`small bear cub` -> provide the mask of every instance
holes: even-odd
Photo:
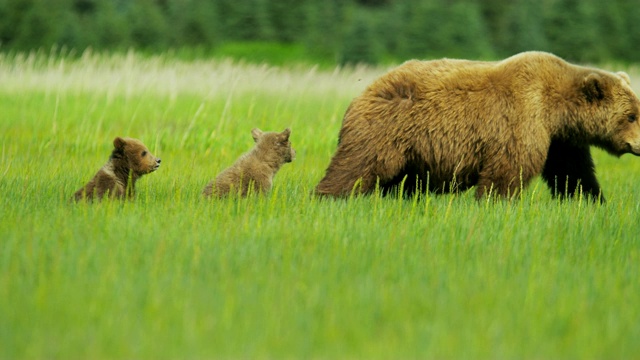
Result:
[[[110,198],[129,198],[133,197],[135,190],[135,182],[143,175],[153,172],[159,168],[161,160],[150,153],[147,147],[139,139],[116,137],[113,142],[114,148],[108,161],[83,188],[79,189],[74,195],[74,200],[79,201],[84,199],[90,201],[95,198],[99,200],[106,196]]]
[[[289,128],[280,133],[276,132],[264,132],[259,129],[255,128],[251,132],[256,145],[250,152],[244,154],[231,166],[223,171],[203,189],[203,194],[206,198],[212,196],[223,197],[230,193],[236,193],[243,197],[252,191],[259,193],[266,193],[271,189],[273,178],[282,165],[293,161],[296,153],[291,147],[289,139],[291,132]]]

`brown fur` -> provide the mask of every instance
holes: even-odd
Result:
[[[252,129],[252,135],[256,144],[251,151],[241,156],[233,165],[222,172],[204,188],[203,195],[208,196],[214,195],[221,198],[232,192],[236,192],[245,197],[251,191],[262,193],[267,192],[271,189],[273,178],[282,165],[292,161],[295,157],[295,152],[292,148],[289,139],[291,130],[285,129],[282,133],[270,132],[263,132],[258,129]]]
[[[101,199],[106,196],[113,198],[133,197],[135,190],[135,183],[141,176],[157,170],[161,163],[161,159],[157,158],[151,154],[147,148],[140,140],[129,138],[116,137],[114,140],[114,149],[108,161],[85,186],[77,191],[74,195],[74,201],[85,200]]]
[[[337,150],[316,190],[319,195],[341,196],[351,193],[370,193],[379,184],[384,192],[403,184],[405,191],[427,191],[447,192],[476,186],[476,197],[481,198],[491,192],[506,197],[513,196],[535,176],[541,174],[556,196],[572,196],[580,190],[595,199],[602,199],[589,150],[589,145],[595,145],[617,156],[626,153],[640,154],[640,101],[631,88],[628,76],[570,64],[551,54],[529,51],[498,62],[481,62],[461,60],[409,61],[379,78],[351,103],[344,117]]]

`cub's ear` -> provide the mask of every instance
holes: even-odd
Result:
[[[605,80],[600,74],[596,73],[591,73],[585,77],[582,82],[582,91],[586,98],[588,102],[593,102],[603,100],[605,97]]]
[[[115,149],[120,150],[124,149],[126,142],[123,138],[119,137],[116,137],[113,142],[114,146]]]
[[[286,128],[281,134],[281,135],[284,140],[288,140],[291,133],[291,130],[288,128]]]
[[[253,128],[251,132],[253,138],[256,143],[260,137],[261,137],[263,133],[260,129],[256,128]]]
[[[629,85],[631,85],[631,80],[629,76],[626,72],[620,71],[615,74],[617,75],[621,78]]]

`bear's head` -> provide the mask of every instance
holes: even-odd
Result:
[[[599,123],[604,125],[603,131],[599,131],[601,136],[595,144],[614,155],[619,156],[626,153],[631,153],[640,157],[640,100],[631,88],[629,76],[623,72],[614,73],[592,72],[583,78],[581,86],[583,98],[589,111]]]
[[[260,153],[268,154],[273,158],[272,160],[281,164],[291,162],[295,159],[296,152],[291,146],[289,139],[291,132],[289,128],[280,133],[276,132],[264,132],[257,128],[253,128],[251,132],[253,138],[256,143],[256,148]]]
[[[151,154],[147,147],[139,140],[131,138],[126,138],[116,137],[114,140],[114,149],[111,158],[118,159],[123,162],[131,173],[133,175],[138,177],[142,175],[150,173],[158,169],[162,160]]]

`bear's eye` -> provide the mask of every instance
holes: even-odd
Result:
[[[629,114],[627,118],[630,123],[632,123],[636,121],[637,119],[637,115],[635,114]]]
[[[141,154],[142,157],[146,156],[147,152],[148,151],[143,151]]]

